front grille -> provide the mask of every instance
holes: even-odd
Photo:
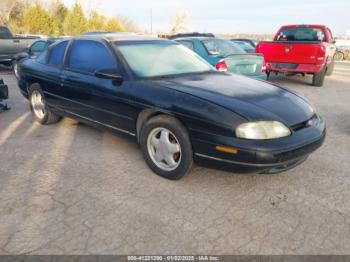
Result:
[[[298,66],[298,64],[290,63],[272,63],[272,67],[276,69],[296,69]]]
[[[281,162],[296,158],[299,158],[308,155],[314,151],[322,145],[325,139],[325,135],[326,133],[324,132],[321,137],[317,140],[311,143],[299,148],[292,150],[293,151],[279,153],[274,155],[276,159]]]
[[[315,124],[318,119],[317,115],[315,114],[314,116],[307,120],[303,122],[296,124],[292,126],[291,127],[292,130],[295,131],[295,132],[300,130],[304,128],[310,127],[310,126]]]

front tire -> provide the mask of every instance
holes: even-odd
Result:
[[[43,125],[53,124],[54,123],[58,122],[61,118],[61,117],[53,113],[48,107],[43,92],[38,84],[33,84],[29,89],[29,95],[30,107],[33,114],[37,122],[38,122]]]
[[[19,77],[18,64],[16,60],[13,60],[12,62],[12,66],[13,72],[17,80],[18,78],[19,80]]]
[[[323,86],[324,81],[327,69],[326,65],[320,72],[314,73],[312,81],[312,85],[315,86],[319,87]]]
[[[164,115],[159,115],[148,120],[143,126],[140,133],[140,146],[146,162],[150,168],[152,170],[158,175],[171,180],[178,180],[188,173],[193,164],[193,154],[190,139],[187,131],[183,125],[176,119],[172,117]]]

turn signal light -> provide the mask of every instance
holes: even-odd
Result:
[[[227,153],[236,154],[238,153],[238,150],[235,148],[228,147],[224,146],[216,146],[216,150],[219,151]]]

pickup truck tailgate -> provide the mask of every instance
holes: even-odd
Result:
[[[320,52],[321,47],[320,42],[274,42],[260,42],[257,47],[256,52],[264,54],[265,61],[269,63],[282,63],[305,64],[314,64],[321,61],[317,61],[317,58]]]

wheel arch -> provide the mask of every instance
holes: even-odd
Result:
[[[140,134],[143,124],[147,122],[150,119],[156,116],[160,115],[164,115],[176,118],[186,129],[188,132],[188,129],[185,123],[175,115],[168,112],[165,112],[158,109],[149,108],[142,110],[138,115],[136,122],[136,134],[137,142],[139,142],[139,138]]]

